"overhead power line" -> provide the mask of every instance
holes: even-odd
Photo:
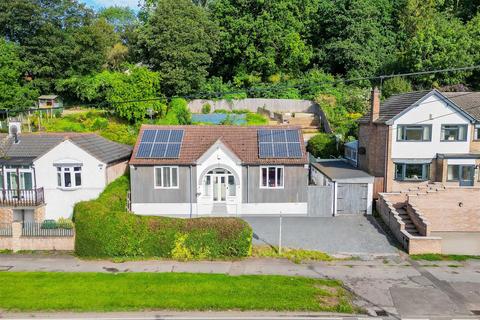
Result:
[[[319,81],[311,83],[292,85],[271,85],[264,88],[253,87],[228,91],[218,91],[210,92],[200,91],[184,95],[178,95],[157,97],[144,99],[136,99],[111,102],[101,101],[103,102],[82,103],[81,106],[90,107],[105,107],[109,105],[113,105],[159,101],[165,101],[176,98],[183,98],[189,100],[193,99],[212,98],[228,95],[242,94],[246,93],[251,95],[256,93],[267,92],[276,90],[295,89],[303,89],[315,87],[324,84],[331,84],[335,85],[341,83],[347,84],[355,82],[379,80],[381,85],[385,79],[400,77],[411,77],[421,75],[452,72],[469,71],[477,69],[480,69],[480,65],[473,65],[475,66],[470,66],[455,68],[442,69],[405,73],[385,75],[362,77],[348,79],[338,78],[331,81],[327,80]],[[34,107],[27,107],[24,111],[37,111],[42,109]],[[11,112],[14,109],[4,109],[3,113]],[[63,108],[77,107],[79,105],[70,105],[68,106],[64,106]]]

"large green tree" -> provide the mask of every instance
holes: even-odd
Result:
[[[79,74],[86,74],[99,71],[106,61],[106,55],[115,40],[114,28],[101,19],[95,19],[94,12],[75,0],[14,0],[0,2],[0,35],[20,45],[20,54],[22,59],[27,62],[29,75],[34,79],[33,83],[44,91],[48,91],[52,89],[55,80]]]
[[[20,58],[18,45],[6,41],[2,38],[0,38],[0,109],[9,109],[11,113],[15,113],[33,107],[37,97],[38,97],[38,92],[29,85],[24,79],[26,69],[26,65]]]
[[[150,13],[146,23],[137,30],[136,48],[138,56],[141,61],[160,73],[162,77],[162,88],[168,95],[183,94],[198,89],[204,82],[208,74],[207,70],[212,62],[212,56],[216,51],[218,47],[217,26],[211,22],[207,12],[204,8],[195,5],[189,0],[159,0],[156,4],[154,11]]]
[[[392,0],[321,0],[316,22],[312,27],[315,31],[311,41],[316,49],[318,63],[325,66],[333,73],[347,75],[351,77],[362,76],[369,76],[377,74],[394,58],[395,39],[392,22],[393,4]]]
[[[317,10],[317,0],[279,0],[275,1],[253,0],[215,0],[209,7],[215,19],[221,27],[221,48],[215,60],[215,73],[228,79],[239,73],[248,74],[257,74],[264,78],[280,72],[297,73],[308,68],[313,54],[313,48],[306,42],[309,35],[309,27],[314,21],[314,15]]]
[[[480,41],[471,37],[466,26],[461,20],[446,12],[437,12],[435,0],[407,0],[399,17],[400,31],[403,37],[400,47],[398,66],[399,70],[409,72],[453,68],[473,65],[474,57],[471,51],[472,43]],[[416,82],[427,86],[432,85],[449,85],[463,82],[469,74],[468,72],[446,72],[415,77]]]

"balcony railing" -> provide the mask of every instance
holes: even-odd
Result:
[[[7,206],[36,206],[40,205],[44,203],[44,188],[39,188],[37,189],[31,189],[27,190],[17,189],[5,189],[0,191],[0,205]]]
[[[22,237],[70,237],[74,236],[75,231],[73,225],[69,226],[61,226],[54,222],[53,224],[47,220],[42,223],[35,223],[31,222],[27,223],[23,223],[22,232]]]

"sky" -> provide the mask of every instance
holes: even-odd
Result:
[[[116,6],[126,6],[136,10],[138,9],[138,4],[139,0],[80,0],[80,2],[82,2],[95,9],[98,9],[103,7]]]

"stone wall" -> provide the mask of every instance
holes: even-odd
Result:
[[[0,223],[12,223],[13,221],[13,208],[4,207],[0,207]]]
[[[0,250],[11,250],[15,252],[23,250],[42,251],[74,251],[75,236],[69,237],[22,237],[22,224],[15,222],[12,225],[12,237],[0,236]]]

